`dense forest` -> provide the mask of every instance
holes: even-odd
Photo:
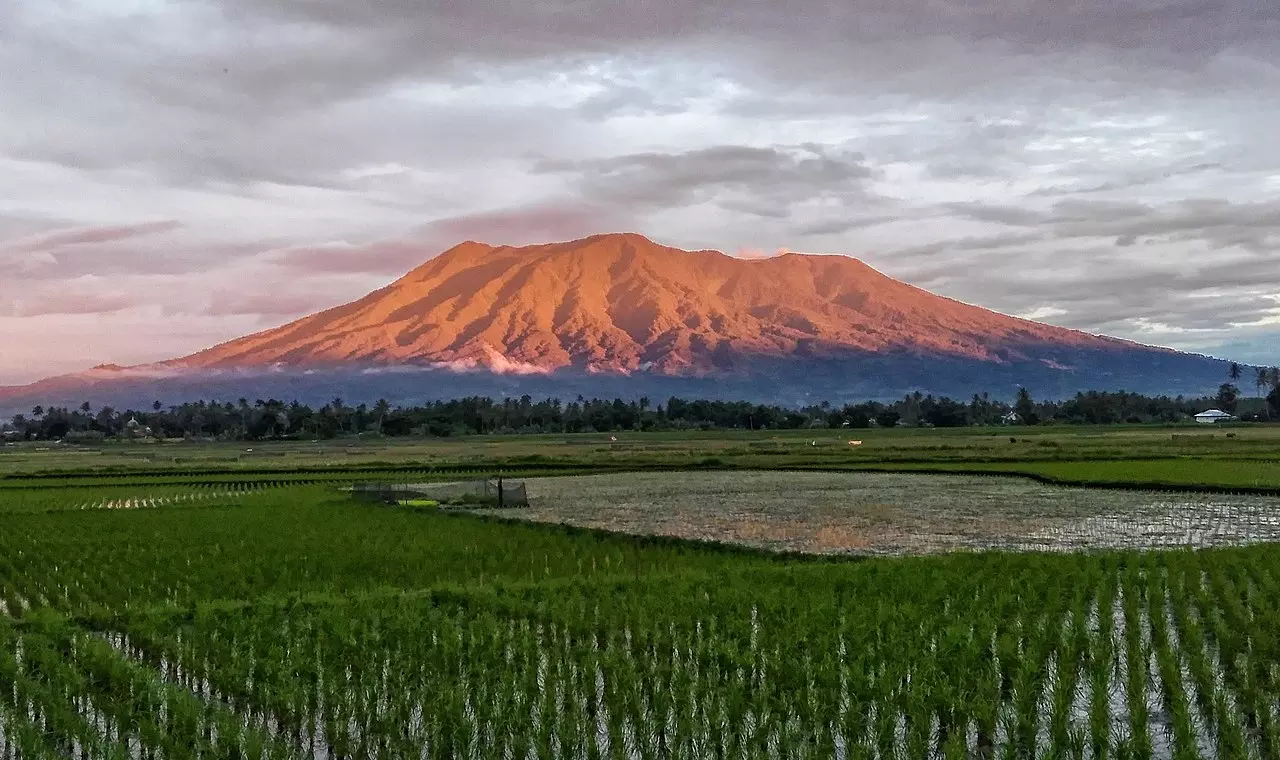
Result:
[[[1087,392],[1063,401],[1036,401],[1023,389],[1012,404],[977,394],[967,401],[914,394],[892,403],[869,402],[838,407],[826,404],[794,408],[739,402],[671,398],[657,405],[646,399],[632,401],[577,398],[571,401],[473,397],[400,408],[382,400],[372,405],[348,405],[339,397],[318,408],[276,400],[199,401],[167,406],[158,400],[147,410],[95,408],[87,401],[78,408],[36,407],[3,425],[4,439],[88,441],[109,438],[182,438],[244,440],[288,438],[316,439],[365,435],[446,437],[484,434],[560,433],[708,429],[780,429],[892,427],[899,426],[950,427],[985,425],[1168,423],[1184,421],[1207,408],[1223,409],[1247,420],[1280,420],[1280,382],[1271,381],[1257,388],[1266,398],[1243,398],[1236,384],[1224,383],[1215,398],[1150,397],[1124,392]]]

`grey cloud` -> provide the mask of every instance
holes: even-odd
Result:
[[[717,201],[725,208],[768,217],[781,217],[788,206],[807,199],[826,197],[850,199],[866,197],[865,183],[875,175],[861,154],[818,145],[764,147],[718,146],[677,153],[646,153],[577,161],[542,161],[532,168],[537,173],[561,175],[571,179],[583,196],[633,208],[664,209]]]
[[[516,207],[504,208],[440,219],[424,226],[421,231],[427,238],[453,243],[465,238],[493,244],[527,244],[575,239],[598,233],[610,232],[630,228],[635,218],[615,208],[574,199],[566,199]]]
[[[1131,246],[1146,238],[1163,238],[1183,242],[1205,242],[1218,247],[1240,246],[1262,252],[1270,252],[1280,248],[1280,200],[1240,202],[1209,198],[1184,200],[1157,205],[1129,201],[1097,200],[1070,198],[1056,203],[1047,209],[977,203],[953,203],[946,206],[946,210],[965,218],[1023,228],[1033,228],[1058,239],[1113,238],[1122,247]]]
[[[718,207],[726,211],[764,219],[775,220],[787,219],[790,215],[788,207],[782,206],[769,202],[764,202],[756,198],[722,200],[717,202]]]
[[[1075,196],[1133,190],[1137,188],[1147,187],[1163,182],[1172,178],[1190,176],[1223,170],[1227,168],[1222,162],[1208,162],[1176,165],[1123,173],[1122,177],[1097,184],[1083,184],[1078,182],[1072,185],[1060,185],[1041,188],[1029,193],[1029,197],[1050,197]]]
[[[0,86],[0,112],[23,114],[24,119],[0,122],[0,155],[100,174],[124,171],[150,176],[166,184],[239,192],[258,183],[336,190],[351,188],[342,171],[364,165],[397,162],[426,169],[459,168],[475,156],[521,147],[555,151],[575,140],[575,128],[567,123],[562,108],[516,104],[436,103],[414,96],[413,87],[438,84],[431,69],[414,63],[433,48],[409,36],[392,45],[359,30],[265,23],[257,15],[196,3],[182,4],[176,12],[105,19],[43,21],[35,0],[19,0],[19,18],[0,47],[0,71],[23,71]],[[537,82],[539,71],[511,72]]]
[[[1224,334],[1235,324],[1248,324],[1276,318],[1276,295],[1280,293],[1280,267],[1275,265],[1280,246],[1264,251],[1216,248],[1214,243],[1199,238],[1181,243],[1160,242],[1157,255],[1130,248],[1118,248],[1091,235],[1077,238],[1058,238],[1051,223],[1043,227],[1013,228],[1008,232],[901,249],[883,255],[884,269],[909,281],[964,300],[1019,315],[1050,306],[1067,312],[1047,320],[1068,327],[1159,342],[1160,336]],[[1122,204],[1072,204],[1058,212],[1077,221],[1089,211],[1095,211],[1105,226],[1124,220]],[[1216,203],[1207,207],[1227,217],[1253,220],[1258,209],[1226,211]],[[1153,332],[1144,325],[1168,325],[1172,331]],[[1158,219],[1167,212],[1157,207],[1146,211]]]
[[[471,129],[446,129],[452,108],[416,109],[401,92],[416,82],[478,84],[524,77],[534,84],[557,67],[593,60],[677,54],[693,64],[713,58],[755,79],[768,99],[781,83],[803,75],[806,89],[860,88],[900,71],[918,71],[951,84],[975,68],[958,62],[979,53],[992,59],[984,81],[1058,71],[1057,55],[1097,56],[1101,49],[1129,64],[1134,50],[1151,51],[1150,65],[1178,67],[1228,49],[1268,57],[1276,52],[1263,44],[1276,38],[1279,15],[1269,0],[1190,1],[1148,0],[1026,4],[1012,0],[967,2],[866,0],[843,6],[822,0],[746,5],[709,0],[575,3],[547,0],[519,3],[388,2],[361,8],[344,0],[221,0],[182,4],[180,13],[45,22],[37,0],[19,0],[0,70],[16,70],[37,56],[43,66],[8,87],[0,102],[6,112],[34,102],[61,111],[47,126],[8,140],[10,154],[94,171],[125,165],[152,171],[175,182],[252,180],[326,188],[340,187],[333,160],[376,161],[417,152],[427,161],[495,147],[484,135],[512,106],[456,116]],[[1017,121],[976,119],[951,157],[939,156],[933,170],[953,177],[992,173],[998,144],[1028,141],[1043,127],[1033,118]],[[577,105],[578,112],[594,118],[622,112],[673,113],[685,105],[658,97],[668,88],[623,80]],[[543,141],[553,141],[566,119],[527,113],[501,131],[506,138],[532,128]],[[1136,67],[1116,64],[1109,73],[1121,76]],[[986,163],[965,158],[985,149]],[[1009,66],[1020,55],[1031,65]]]
[[[687,103],[682,100],[663,102],[653,90],[634,84],[612,85],[606,92],[588,97],[577,106],[577,112],[588,119],[599,120],[621,116],[654,115],[669,115],[681,113],[687,109]]]
[[[798,225],[793,228],[794,233],[803,237],[837,235],[860,229],[898,221],[900,217],[882,215],[843,218],[822,220]]]
[[[1034,226],[1044,223],[1046,215],[1035,210],[1016,206],[998,205],[972,201],[947,204],[944,208],[956,214],[976,221],[996,223],[1017,226]]]
[[[989,235],[971,236],[896,249],[892,254],[892,258],[897,261],[908,260],[925,260],[934,259],[945,253],[959,251],[969,252],[976,251],[993,251],[1014,248],[1024,248],[1029,245],[1046,239],[1046,234],[1039,232],[1024,232],[1017,231]],[[947,264],[944,271],[955,272],[955,264]]]
[[[1040,3],[1031,6],[1012,0],[973,0],[966,2],[871,0],[834,4],[826,0],[798,0],[792,3],[727,4],[710,0],[629,2],[625,0],[604,0],[586,5],[560,0],[496,4],[467,4],[403,0],[366,6],[335,0],[302,3],[291,0],[222,0],[229,13],[317,30],[344,30],[386,42],[411,38],[420,40],[418,58],[437,63],[484,58],[512,61],[564,55],[566,51],[595,52],[682,42],[697,44],[716,37],[773,45],[804,44],[811,49],[865,42],[947,37],[972,43],[997,42],[1030,53],[1101,46],[1118,50],[1147,49],[1184,57],[1203,55],[1234,46],[1271,43],[1277,36],[1277,10],[1269,0],[1133,0],[1123,3],[1093,0],[1062,4]]]

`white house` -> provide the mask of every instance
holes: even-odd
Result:
[[[1194,416],[1195,422],[1203,424],[1213,424],[1221,422],[1230,421],[1237,418],[1227,413],[1217,409],[1210,409]]]

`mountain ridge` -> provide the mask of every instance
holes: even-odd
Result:
[[[894,279],[851,256],[790,253],[762,259],[739,259],[713,250],[687,251],[658,244],[637,233],[609,233],[567,242],[515,247],[465,240],[359,299],[171,360],[123,368],[106,364],[87,372],[0,390],[0,400],[91,392],[115,399],[160,394],[260,395],[254,388],[270,387],[302,395],[336,392],[353,399],[375,392],[408,401],[446,393],[590,392],[607,386],[617,394],[653,395],[659,388],[714,397],[734,393],[762,400],[880,398],[914,390],[963,396],[987,391],[1008,397],[1021,385],[1055,397],[1086,389],[1202,394],[1215,389],[1226,371],[1221,360],[1035,322],[943,297]]]
[[[615,233],[562,243],[523,247],[489,246],[471,240],[454,247],[361,299],[161,364],[187,368],[335,364],[356,361],[379,363],[441,363],[503,371],[549,371],[568,368],[614,372],[707,373],[732,369],[734,357],[906,349],[994,361],[1008,360],[1002,353],[1018,343],[1105,347],[1139,345],[1013,317],[932,294],[888,277],[855,258],[790,253],[762,260],[735,259],[717,251],[686,251],[659,245],[635,233]]]

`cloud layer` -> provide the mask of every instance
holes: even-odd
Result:
[[[857,255],[891,275],[982,305],[1076,327],[1267,363],[1280,362],[1280,150],[1273,138],[1280,122],[1280,8],[1268,0],[1086,0],[1063,4],[1014,0],[799,0],[783,3],[653,0],[532,0],[523,3],[349,2],[345,0],[13,1],[0,8],[0,278],[0,382],[16,382],[95,363],[165,358],[358,296],[464,238],[514,244],[633,229],[679,247],[748,251],[787,249]]]

